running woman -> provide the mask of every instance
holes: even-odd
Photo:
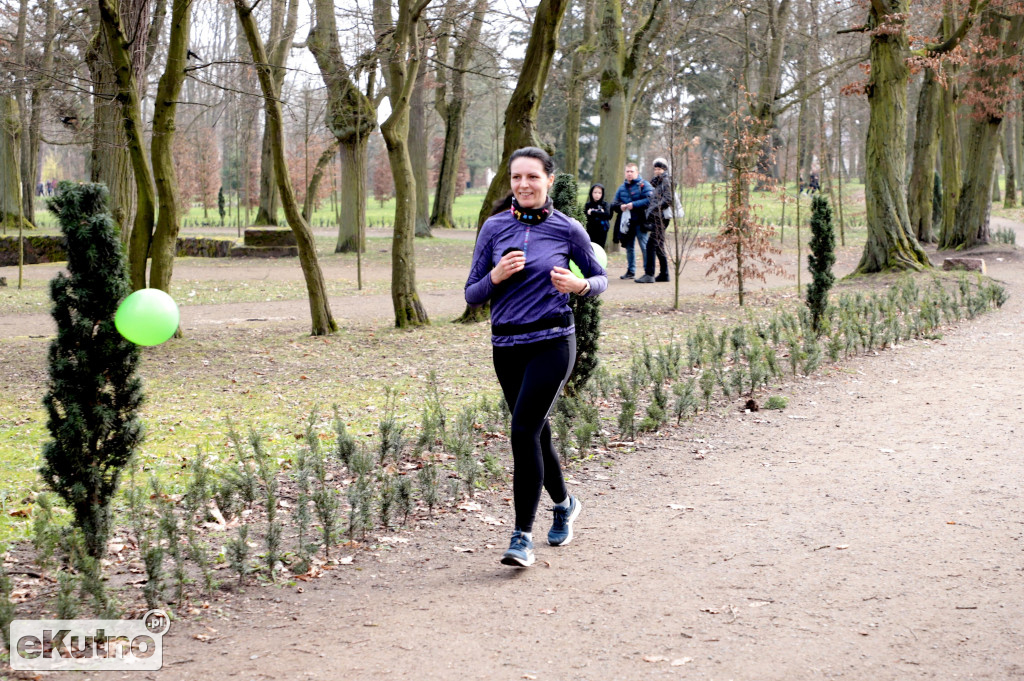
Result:
[[[554,209],[548,193],[554,182],[553,162],[548,154],[537,147],[526,147],[513,152],[510,161],[512,208],[487,219],[480,230],[465,291],[466,302],[475,306],[491,300],[493,361],[497,377],[512,413],[511,432],[515,525],[509,548],[500,559],[503,564],[528,568],[534,561],[532,530],[543,487],[552,498],[554,522],[548,534],[549,545],[567,545],[573,538],[573,524],[582,509],[579,500],[568,494],[557,455],[553,447],[548,417],[573,368],[576,354],[575,323],[568,305],[569,295],[597,296],[607,288],[606,272],[596,260],[586,230],[575,220]],[[567,269],[571,259],[587,278],[578,278]]]

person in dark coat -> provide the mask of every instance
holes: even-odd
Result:
[[[591,186],[588,196],[588,200],[584,208],[587,219],[586,230],[591,241],[605,248],[607,240],[607,234],[612,216],[608,203],[604,199],[604,186],[598,183]]]
[[[646,246],[646,252],[644,260],[645,274],[634,281],[638,283],[668,282],[670,280],[665,247],[665,237],[667,228],[672,218],[673,204],[674,199],[671,178],[668,172],[668,162],[663,158],[658,158],[653,162],[654,174],[650,181],[652,192],[646,216],[650,231]],[[660,271],[655,278],[655,257]]]
[[[612,212],[619,213],[619,232],[615,235],[616,241],[624,246],[627,258],[627,271],[619,279],[633,279],[635,272],[635,261],[634,242],[639,242],[641,258],[646,258],[646,247],[650,228],[646,219],[646,211],[652,191],[650,184],[640,176],[637,164],[630,161],[625,167],[625,180],[616,192],[614,199],[610,207]]]

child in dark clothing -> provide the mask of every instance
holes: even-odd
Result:
[[[594,184],[590,189],[587,202],[584,207],[587,218],[586,230],[591,241],[605,248],[611,216],[611,211],[607,202],[603,200],[604,188],[602,184]]]

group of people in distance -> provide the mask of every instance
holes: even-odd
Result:
[[[515,521],[509,548],[501,555],[501,564],[526,568],[534,563],[533,525],[544,489],[551,498],[553,521],[546,539],[551,546],[565,546],[573,540],[573,526],[583,507],[579,499],[568,492],[551,435],[550,414],[575,365],[576,342],[574,318],[569,305],[570,295],[593,298],[607,289],[607,273],[596,257],[591,241],[604,246],[614,213],[621,215],[615,237],[627,250],[628,269],[623,279],[635,277],[634,241],[639,241],[646,270],[639,283],[669,280],[664,245],[665,229],[673,214],[674,199],[665,159],[654,161],[655,176],[649,183],[641,178],[636,163],[626,165],[624,182],[609,205],[604,199],[604,187],[595,183],[586,204],[587,228],[554,208],[548,194],[555,180],[552,158],[536,146],[516,150],[510,157],[511,196],[495,205],[494,214],[484,222],[478,235],[464,296],[470,306],[490,302],[492,358],[497,378],[511,413],[510,442],[513,460],[513,501]],[[575,263],[583,277],[575,276],[569,269],[570,260]],[[655,257],[660,264],[660,274],[655,278]]]
[[[637,164],[628,162],[625,167],[625,180],[617,190],[610,204],[604,200],[605,188],[600,184],[592,185],[585,208],[587,219],[587,233],[592,241],[604,247],[606,243],[608,230],[612,231],[613,242],[622,244],[627,254],[627,270],[620,279],[634,279],[636,270],[635,243],[639,243],[645,274],[635,279],[636,283],[670,282],[665,249],[665,232],[674,214],[674,197],[668,163],[664,158],[657,158],[653,163],[654,177],[649,181],[640,176]],[[618,229],[611,229],[612,216],[619,213]],[[655,258],[660,272],[655,277]]]

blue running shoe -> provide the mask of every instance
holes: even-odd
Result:
[[[505,565],[520,567],[528,567],[532,565],[535,560],[532,541],[526,537],[522,531],[517,528],[513,532],[509,549],[503,555],[500,562]]]
[[[548,541],[551,546],[561,546],[570,543],[573,537],[573,523],[578,516],[581,510],[581,503],[573,496],[569,496],[570,503],[568,508],[553,506],[554,522],[548,534]]]

